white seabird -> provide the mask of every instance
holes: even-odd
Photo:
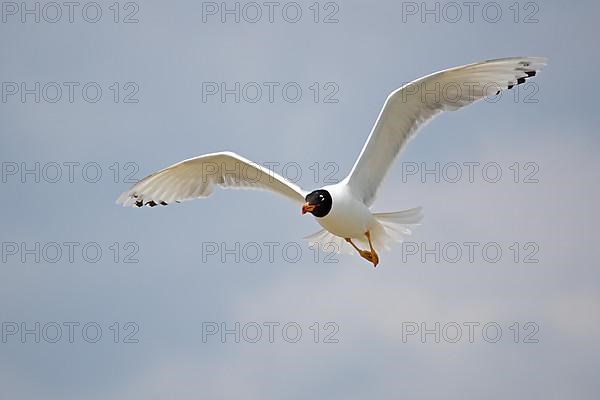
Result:
[[[138,182],[118,198],[117,203],[125,206],[150,207],[210,196],[215,185],[225,188],[263,189],[282,195],[302,205],[302,214],[311,213],[324,229],[305,238],[311,242],[338,251],[355,249],[363,257],[377,266],[379,258],[375,248],[387,248],[390,242],[401,241],[422,218],[421,207],[390,213],[373,213],[370,209],[382,180],[404,146],[422,125],[443,111],[454,111],[472,103],[523,83],[546,65],[546,59],[537,57],[512,57],[481,62],[440,71],[414,81],[392,92],[388,97],[360,154],[348,176],[339,183],[308,192],[272,171],[232,152],[223,152],[208,154],[182,161],[152,174]],[[370,247],[367,251],[360,249],[354,242]]]

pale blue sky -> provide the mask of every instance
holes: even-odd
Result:
[[[6,102],[0,103],[1,133],[0,159],[6,179],[0,180],[3,259],[0,268],[0,320],[7,340],[0,343],[0,385],[3,397],[12,399],[315,398],[495,398],[598,398],[600,277],[597,260],[598,148],[596,97],[598,2],[521,2],[516,17],[513,1],[498,2],[503,14],[498,23],[487,22],[481,12],[490,2],[481,2],[470,23],[466,13],[455,23],[402,14],[409,2],[320,2],[319,22],[331,12],[339,23],[314,23],[313,2],[299,2],[303,18],[294,24],[285,21],[276,8],[273,21],[221,23],[218,16],[202,16],[202,2],[143,1],[127,6],[120,2],[119,22],[133,11],[139,23],[116,23],[108,1],[98,23],[85,22],[78,7],[70,24],[66,7],[57,23],[25,21],[6,1],[0,26],[0,70]],[[402,161],[426,164],[457,162],[499,163],[504,178],[494,185],[481,178],[455,183],[402,179],[402,163],[395,164],[373,209],[391,211],[423,205],[426,217],[409,242],[427,246],[469,242],[498,243],[504,254],[498,263],[487,262],[479,253],[472,264],[464,257],[455,263],[411,256],[404,262],[402,245],[383,255],[377,271],[357,256],[336,255],[337,263],[318,262],[302,238],[319,227],[287,200],[263,193],[219,191],[209,199],[162,208],[136,210],[117,207],[113,200],[130,185],[122,180],[134,162],[136,179],[182,159],[218,150],[232,150],[258,162],[299,163],[304,188],[322,186],[326,163],[334,163],[340,180],[352,165],[387,94],[405,82],[440,69],[486,59],[519,55],[547,56],[551,62],[529,88],[536,103],[506,95],[496,103],[482,102],[459,112],[443,115],[427,126],[402,154]],[[202,83],[295,82],[304,90],[298,103],[286,102],[278,91],[273,102],[202,100]],[[298,324],[304,333],[299,343],[287,343],[279,333],[272,344],[264,337],[257,343],[221,341],[215,336],[202,343],[202,322]],[[504,330],[500,341],[488,344],[478,331],[474,342],[422,341],[417,335],[401,340],[405,323],[496,323]],[[222,243],[229,248],[255,243],[290,244],[303,252],[298,263],[287,262],[279,249],[271,263],[265,254],[255,263],[202,255],[206,243]],[[31,329],[37,323],[96,322],[104,332],[98,343],[86,343],[79,330],[70,344],[66,327],[57,343],[6,333],[23,322]],[[51,86],[37,104],[30,93],[22,103],[11,82],[32,87],[56,81],[64,89],[62,99],[50,104]],[[10,174],[12,166],[33,168],[37,161],[49,175],[52,161],[64,166],[58,183]],[[12,243],[33,248],[38,242],[50,252],[55,241],[64,252],[56,263],[36,262]],[[514,183],[511,166],[537,165],[536,183]],[[97,263],[86,262],[80,251],[85,243],[96,243],[103,253]],[[84,101],[81,89],[94,81],[104,94],[96,104]],[[338,343],[323,343],[325,322],[336,323]],[[137,323],[139,343],[123,343],[129,321]],[[527,321],[536,323],[538,343],[523,343]],[[89,163],[102,169],[98,182],[90,184],[93,168],[82,178],[80,167]],[[334,83],[336,103],[324,103],[327,82]],[[63,242],[80,242],[71,264]],[[65,163],[76,163],[73,183],[67,180]],[[538,263],[523,263],[532,242]],[[70,103],[65,82],[78,82]],[[135,250],[138,263],[123,263],[124,256]],[[314,344],[312,325],[319,321],[320,341]],[[319,101],[314,103],[312,83],[320,83]],[[120,322],[118,344],[113,343],[114,322]],[[519,343],[514,343],[512,325],[519,322]],[[320,183],[313,180],[315,162],[320,164]],[[509,246],[520,245],[517,263]],[[137,103],[122,102],[132,92]],[[115,263],[114,242],[120,250]]]

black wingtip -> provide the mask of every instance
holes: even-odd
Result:
[[[522,77],[517,79],[516,83],[512,84],[511,82],[507,87],[508,91],[517,85],[519,85],[525,83],[527,78],[528,78],[536,76],[537,72],[535,71],[527,71],[524,73],[528,76],[524,77]]]
[[[154,207],[158,205],[165,206],[169,205],[168,204],[168,203],[164,201],[160,201],[157,203],[156,201],[152,200],[145,202],[144,201],[139,195],[135,194],[131,196],[136,199],[137,199],[134,204],[138,207],[142,207],[145,205],[150,207]]]

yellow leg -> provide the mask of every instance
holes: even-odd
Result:
[[[362,249],[361,251],[352,241],[351,238],[345,238],[346,241],[354,247],[357,252],[361,253]]]
[[[345,238],[346,241],[351,244],[360,255],[360,256],[364,258],[373,264],[375,268],[378,264],[379,260],[378,256],[373,248],[370,237],[370,232],[367,232],[366,235],[369,242],[370,247],[371,251],[363,250],[359,249],[352,241],[351,238]]]
[[[367,237],[370,248],[370,252],[372,256],[372,262],[374,265],[375,268],[377,266],[379,262],[379,258],[376,252],[373,247],[371,239],[370,231],[367,231],[365,234]]]

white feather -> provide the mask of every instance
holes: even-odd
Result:
[[[298,203],[303,204],[306,193],[298,186],[290,182],[275,172],[250,161],[232,152],[219,152],[205,155],[182,161],[150,175],[134,185],[117,199],[117,203],[124,206],[159,205],[165,205],[174,201],[178,202],[210,196],[215,185],[225,188],[250,189],[261,189],[282,195]]]
[[[519,79],[523,80],[532,76],[546,64],[546,59],[534,57],[515,57],[486,61],[453,68],[434,73],[414,81],[392,92],[387,99],[357,160],[344,182],[348,184],[355,197],[361,200],[369,206],[373,203],[378,189],[388,170],[409,139],[414,135],[421,126],[442,111],[453,111],[518,84]]]

